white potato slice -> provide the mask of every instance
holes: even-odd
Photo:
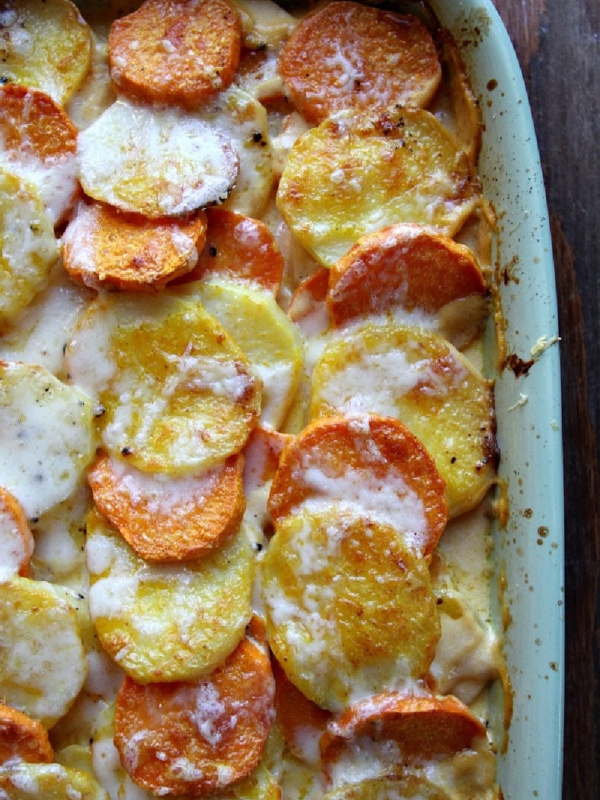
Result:
[[[274,653],[288,677],[310,700],[333,711],[340,711],[364,697],[394,689],[411,690],[429,669],[440,633],[438,616],[426,561],[411,550],[391,526],[339,512],[333,503],[323,511],[288,515],[278,524],[262,564],[262,584],[269,642]]]
[[[36,189],[22,178],[6,171],[0,166],[0,324],[5,323],[27,306],[38,292],[45,287],[51,268],[60,256],[52,222]]]
[[[236,0],[236,4],[241,12],[244,47],[261,49],[268,47],[276,47],[282,43],[297,25],[296,19],[272,0]]]
[[[38,720],[46,727],[50,727],[66,714],[82,687],[86,676],[87,664],[75,610],[63,599],[51,584],[17,577],[0,581],[0,698],[2,703],[18,709]]]
[[[209,673],[225,660],[241,640],[251,615],[251,592],[254,569],[254,555],[244,528],[204,559],[179,565],[151,564],[138,557],[117,532],[95,511],[88,518],[87,559],[91,581],[90,612],[103,646],[121,668],[139,683],[196,679]]]
[[[12,800],[110,800],[109,795],[89,773],[58,764],[35,764],[21,762],[0,768],[0,797]]]
[[[191,285],[193,290],[209,313],[213,315],[236,340],[250,361],[254,371],[262,381],[263,386],[260,424],[269,428],[278,429],[283,421],[299,383],[302,369],[303,353],[301,340],[297,330],[277,304],[272,296],[266,292],[215,280]]]
[[[395,108],[381,114],[339,112],[326,119],[320,126],[305,133],[292,147],[278,188],[277,205],[286,222],[303,246],[325,266],[332,266],[361,236],[398,222],[411,222],[430,226],[451,237],[481,201],[481,188],[469,159],[459,148],[453,137],[431,113],[420,109]]]
[[[66,377],[64,369],[64,351],[78,317],[96,293],[79,286],[70,280],[59,261],[50,274],[47,287],[36,295],[30,304],[4,327],[0,334],[0,359],[8,361],[21,361],[42,366],[61,380]]]
[[[449,343],[433,332],[390,323],[381,325],[370,323],[359,328],[347,331],[331,341],[314,369],[311,408],[311,417],[329,416],[333,413],[355,414],[368,412],[399,419],[421,440],[433,458],[446,486],[449,516],[456,516],[476,506],[493,484],[498,457],[496,441],[492,383],[481,375],[470,362]]]
[[[215,318],[207,313],[197,301],[164,293],[156,297],[113,295],[101,296],[82,316],[67,350],[67,360],[70,379],[97,401],[102,440],[109,453],[144,471],[188,475],[218,466],[228,457],[241,449],[259,416],[261,399],[260,382],[252,373],[247,357]]]
[[[75,388],[62,383],[42,367],[16,362],[0,362],[0,484],[9,490],[19,501],[29,518],[35,518],[69,496],[81,480],[85,469],[93,458],[95,445],[92,429],[93,407],[88,398]]]
[[[406,800],[450,800],[454,796],[437,787],[424,777],[413,775],[407,775],[403,777],[392,777],[385,776],[343,783],[340,787],[324,795],[323,800],[391,800],[395,798]],[[344,762],[346,775],[352,771],[352,765]],[[371,754],[363,751],[362,755],[368,758]],[[381,765],[382,773],[385,765]]]
[[[226,139],[230,141],[240,158],[240,169],[230,196],[224,201],[224,206],[232,211],[257,218],[263,213],[274,182],[271,144],[269,136],[266,110],[260,102],[239,87],[233,86],[226,91],[220,94],[212,105],[202,110],[201,117],[214,129],[221,132]]]
[[[79,134],[79,147],[81,182],[86,193],[97,200],[109,203],[125,211],[137,212],[149,217],[180,215],[227,199],[239,171],[239,159],[231,142],[199,115],[172,108],[158,108],[118,98],[94,123]]]
[[[108,30],[104,31],[92,31],[93,50],[91,67],[89,73],[77,92],[71,99],[66,107],[69,116],[78,129],[82,130],[88,127],[116,100],[115,88],[110,79],[110,73],[108,63]]]
[[[85,78],[91,63],[91,35],[89,27],[74,4],[66,0],[4,0],[0,8],[0,49],[2,53],[2,62],[0,66],[0,79],[3,83],[12,82],[42,90],[60,104],[64,104]]]

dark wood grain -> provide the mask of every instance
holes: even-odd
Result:
[[[544,172],[551,221],[558,290],[561,347],[565,481],[566,597],[566,694],[563,800],[600,798],[600,474],[597,439],[600,421],[600,2],[596,0],[495,0],[519,56],[528,89]]]

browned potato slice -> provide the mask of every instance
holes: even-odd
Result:
[[[0,324],[13,318],[46,286],[52,266],[58,260],[59,252],[52,222],[36,189],[19,176],[6,171],[0,166]]]
[[[459,148],[455,140],[433,115],[423,110],[396,108],[378,115],[365,113],[355,115],[341,112],[324,121],[319,127],[304,133],[292,148],[278,188],[277,205],[283,217],[301,244],[325,266],[332,266],[363,235],[397,222],[411,222],[430,226],[451,237],[480,201],[481,189],[468,158]]]
[[[361,698],[424,676],[429,669],[440,633],[439,621],[426,562],[403,543],[401,536],[390,526],[338,511],[333,503],[327,509],[316,513],[306,512],[285,518],[277,526],[263,562],[262,577],[269,640],[274,653],[291,681],[309,698],[324,708],[339,711]]]
[[[492,385],[449,343],[434,333],[389,323],[384,325],[368,324],[356,330],[347,332],[331,342],[313,371],[313,390],[310,413],[314,417],[343,413],[371,412],[399,419],[421,440],[433,458],[446,486],[449,516],[455,516],[477,505],[493,482],[498,458],[495,434]]]
[[[2,26],[0,36],[2,59],[0,66],[0,83],[12,82],[42,90],[63,106],[81,84],[91,65],[92,46],[90,29],[80,14],[76,6],[68,0],[4,0],[1,6],[2,14]]]
[[[81,183],[87,194],[97,200],[108,203],[118,208],[151,217],[178,216],[227,199],[238,173],[239,159],[229,140],[197,114],[184,112],[179,109],[136,104],[120,98],[79,135],[79,153],[81,165]]]
[[[150,472],[189,475],[214,467],[241,449],[259,417],[261,409],[260,382],[253,375],[247,358],[224,328],[195,301],[162,294],[158,296],[106,296],[93,303],[81,318],[67,352],[70,379],[98,401],[99,424],[104,445],[111,455],[125,459],[136,468]]]
[[[172,564],[149,564],[135,554],[118,533],[96,512],[90,512],[87,525],[87,562],[91,580],[90,613],[102,645],[120,667],[138,683],[194,680],[210,673],[231,654],[241,639],[251,615],[250,599],[254,569],[254,556],[244,528],[222,546],[202,559],[186,562],[174,568]]]
[[[308,120],[317,124],[336,111],[347,109],[360,110],[384,109],[396,105],[422,107],[430,100],[440,81],[441,69],[435,45],[427,28],[416,16],[402,15],[345,1],[330,3],[302,20],[285,44],[279,59],[279,70],[289,90],[294,103]]]

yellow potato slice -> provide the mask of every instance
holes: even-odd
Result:
[[[195,292],[208,312],[216,317],[223,326],[236,340],[250,361],[253,369],[263,383],[261,425],[275,429],[279,428],[289,408],[301,376],[303,359],[302,343],[297,330],[280,308],[272,296],[266,292],[230,283],[211,280],[211,282],[195,284]]]
[[[271,0],[237,0],[236,4],[241,12],[243,43],[246,48],[257,49],[263,51],[268,48],[277,48],[289,35],[297,24],[296,19],[279,5]]]
[[[354,783],[344,785],[326,794],[322,800],[392,800],[398,798],[420,800],[450,800],[455,795],[451,795],[422,776],[407,775],[403,777],[389,777],[385,776],[372,778]]]
[[[429,669],[440,633],[439,621],[426,562],[412,551],[392,527],[340,512],[332,504],[329,509],[289,516],[278,524],[262,565],[263,596],[267,618],[267,629],[271,648],[292,683],[318,705],[333,711],[340,711],[359,699],[424,676]]]
[[[36,189],[22,178],[0,168],[0,325],[12,319],[31,302],[35,295],[45,287],[52,267],[59,257],[59,250],[52,222]]]
[[[0,580],[0,702],[22,711],[48,728],[66,714],[82,687],[87,673],[87,664],[75,610],[63,599],[51,584],[18,577]]]
[[[110,800],[109,795],[89,773],[56,764],[40,764],[18,763],[0,767],[0,796],[16,800],[76,800]]]
[[[64,350],[77,320],[86,305],[93,299],[94,295],[92,291],[75,285],[66,274],[59,260],[51,271],[47,287],[36,295],[29,305],[2,328],[0,336],[0,359],[7,361],[21,361],[42,366],[61,380],[65,378],[64,369]]]
[[[0,45],[2,52],[2,62],[0,66],[0,83],[12,82],[42,90],[62,105],[70,98],[82,82],[90,68],[92,47],[90,30],[75,5],[67,0],[5,0],[2,4],[2,26],[0,34]]]
[[[441,233],[452,236],[480,201],[481,189],[468,157],[459,149],[453,137],[431,113],[420,109],[396,108],[378,115],[365,113],[356,115],[340,112],[327,119],[318,127],[305,133],[292,147],[277,193],[277,205],[286,222],[302,245],[322,264],[329,267],[345,254],[361,236],[398,222],[409,222],[431,226]]]
[[[227,199],[238,173],[239,159],[230,141],[197,114],[188,113],[175,108],[156,108],[119,99],[79,135],[80,176],[82,185],[88,195],[125,211],[136,212],[152,218],[163,216],[180,215]]]
[[[241,214],[258,217],[263,213],[272,189],[274,181],[272,161],[272,151],[266,111],[262,104],[241,88],[234,86],[219,95],[215,102],[203,110],[201,116],[209,125],[222,133],[240,156],[240,165],[239,172],[229,198],[225,200],[224,207]]]
[[[399,419],[421,440],[433,458],[446,486],[449,516],[456,516],[477,505],[494,481],[498,457],[495,430],[493,387],[451,344],[432,332],[388,323],[383,325],[369,324],[336,338],[326,348],[313,373],[312,417],[370,412]]]
[[[0,361],[0,485],[9,490],[17,499],[30,519],[38,516],[69,496],[83,478],[83,472],[94,456],[95,446],[92,430],[93,407],[88,398],[75,388],[62,383],[43,368],[35,365]]]
[[[81,318],[67,352],[69,373],[72,381],[98,401],[99,424],[104,445],[111,455],[125,459],[133,466],[144,471],[188,475],[218,466],[224,459],[240,450],[258,419],[261,401],[260,382],[252,373],[246,356],[224,329],[197,301],[163,294],[156,297],[108,296],[98,299]]]
[[[167,564],[151,564],[138,557],[116,531],[96,512],[90,512],[87,525],[87,562],[91,580],[90,613],[102,645],[120,667],[138,683],[176,681],[189,681],[207,675],[227,658],[241,640],[251,615],[251,592],[254,569],[254,557],[244,527],[221,547],[202,559],[175,566]]]

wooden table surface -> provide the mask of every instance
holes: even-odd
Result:
[[[512,39],[525,76],[543,165],[550,216],[557,281],[561,351],[565,482],[566,672],[566,704],[563,799],[592,800],[600,796],[600,477],[597,436],[600,423],[600,0],[494,0]]]

